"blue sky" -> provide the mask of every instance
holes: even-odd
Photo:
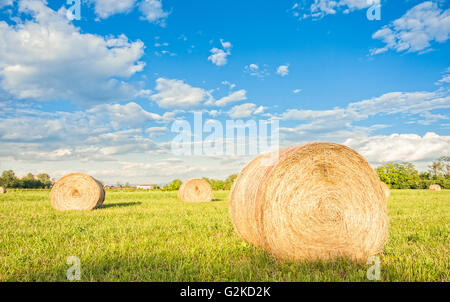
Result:
[[[0,169],[14,169],[18,174],[47,172],[56,178],[73,171],[86,172],[107,182],[164,183],[174,178],[207,177],[223,178],[240,170],[252,156],[179,156],[172,153],[169,146],[175,134],[170,131],[173,122],[180,119],[191,121],[193,111],[204,111],[204,119],[212,118],[224,123],[229,119],[280,120],[280,142],[281,146],[316,141],[331,141],[346,144],[364,155],[373,166],[392,161],[411,161],[422,171],[435,158],[449,154],[450,146],[450,6],[448,1],[339,0],[253,1],[88,0],[81,3],[81,20],[73,20],[67,10],[70,6],[61,0],[0,0]],[[367,10],[380,3],[381,20],[367,20]]]

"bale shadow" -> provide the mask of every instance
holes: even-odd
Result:
[[[125,207],[139,205],[143,203],[141,202],[124,202],[122,203],[110,203],[104,204],[97,209],[101,209],[108,208],[119,207]]]

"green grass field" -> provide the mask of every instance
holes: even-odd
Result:
[[[367,281],[366,272],[370,265],[358,264],[343,260],[331,263],[306,262],[294,263],[279,262],[266,253],[243,242],[234,231],[228,215],[227,200],[228,192],[215,192],[216,202],[200,204],[190,204],[179,202],[175,192],[107,192],[106,202],[102,208],[87,212],[57,212],[50,206],[49,191],[12,191],[0,196],[0,281],[67,281],[66,272],[70,266],[66,262],[69,255],[81,258],[81,281]],[[450,203],[450,191],[435,192],[418,190],[393,190],[389,201],[390,231],[390,240],[381,259],[381,281],[450,281],[449,263]]]

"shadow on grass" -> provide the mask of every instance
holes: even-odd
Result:
[[[122,203],[110,203],[104,204],[97,209],[101,209],[108,208],[119,207],[125,207],[139,205],[143,203],[141,202],[124,202]]]

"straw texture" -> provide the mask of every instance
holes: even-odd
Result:
[[[390,188],[386,183],[382,182],[381,181],[381,185],[386,198],[388,200],[390,196]]]
[[[7,191],[6,188],[2,187],[0,187],[0,194],[4,194],[8,192]]]
[[[441,186],[437,184],[433,184],[429,186],[429,190],[436,191],[441,191]]]
[[[290,260],[327,260],[345,257],[365,262],[368,257],[382,251],[388,235],[388,221],[386,203],[386,198],[377,175],[364,158],[353,150],[342,145],[327,143],[313,143],[308,145],[280,150],[279,160],[271,166],[263,166],[259,164],[267,155],[261,155],[254,159],[239,173],[230,195],[230,213],[233,224],[238,234],[246,241],[264,249],[279,259]]]
[[[181,201],[188,202],[208,202],[212,201],[213,197],[213,193],[212,189],[210,185],[206,180],[202,179],[191,179],[184,182],[181,186],[178,192],[178,197]]]
[[[74,173],[65,176],[58,180],[52,188],[50,196],[52,205],[55,209],[63,211],[70,210],[91,210],[100,206],[103,204],[105,197],[105,192],[102,184],[91,176],[81,173]]]

